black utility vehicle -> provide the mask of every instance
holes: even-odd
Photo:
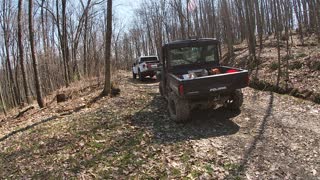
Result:
[[[239,109],[243,102],[243,95],[241,89],[247,87],[249,82],[248,71],[242,69],[224,66],[220,66],[219,61],[221,54],[220,42],[215,39],[193,39],[189,40],[185,40],[177,41],[166,44],[162,47],[162,55],[161,59],[162,67],[161,71],[159,75],[160,81],[159,88],[161,95],[167,99],[169,112],[172,119],[177,122],[182,122],[188,120],[190,115],[190,111],[197,108],[205,109],[212,108],[216,108],[220,106],[224,106],[230,109]]]

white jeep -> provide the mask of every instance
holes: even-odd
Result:
[[[151,78],[156,75],[156,73],[159,69],[159,60],[157,56],[142,56],[138,58],[137,58],[133,65],[132,70],[133,78],[136,79],[138,74],[139,80],[144,80],[144,78],[148,76]]]

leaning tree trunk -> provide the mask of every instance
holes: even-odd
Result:
[[[29,27],[30,43],[32,59],[32,63],[34,72],[34,77],[36,93],[37,97],[37,101],[40,108],[42,108],[44,107],[44,103],[42,98],[42,94],[40,78],[39,77],[38,66],[36,57],[35,52],[34,31],[33,24],[33,0],[29,0]]]
[[[105,50],[105,80],[104,89],[102,93],[104,95],[108,95],[111,91],[111,69],[110,65],[111,47],[112,29],[112,0],[108,0],[107,5],[107,21],[106,34],[105,45],[106,43]]]

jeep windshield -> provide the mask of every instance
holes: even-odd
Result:
[[[169,49],[168,53],[170,66],[190,65],[191,64],[206,64],[208,63],[213,64],[218,63],[218,50],[217,45],[204,45],[200,46],[193,46],[181,47]]]

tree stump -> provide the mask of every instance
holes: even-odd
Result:
[[[120,91],[122,91],[118,88],[112,88],[111,91],[110,95],[111,97],[115,97],[120,94]]]
[[[67,95],[63,93],[64,94],[57,94],[56,98],[57,96],[57,103],[59,103],[67,101],[68,99]]]

